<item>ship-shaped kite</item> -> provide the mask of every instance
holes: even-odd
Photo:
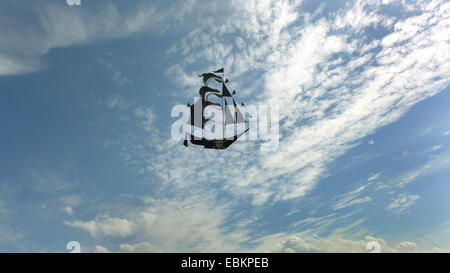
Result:
[[[240,109],[244,104],[237,104],[233,95],[236,95],[236,91],[230,93],[226,85],[229,80],[224,78],[224,68],[198,76],[203,78],[203,86],[198,90],[200,97],[193,105],[187,105],[190,109],[190,114],[188,122],[188,127],[183,144],[188,148],[189,142],[194,145],[202,146],[207,149],[226,149],[241,136],[247,132],[249,128]],[[220,110],[221,116],[218,122],[217,118],[211,119],[205,117],[205,113],[208,111],[208,107],[213,107],[218,111]],[[217,124],[216,128],[223,129],[213,135],[216,137],[210,138],[205,132],[206,127],[212,127],[213,123]],[[213,81],[217,84],[221,85],[221,90],[208,86],[208,82]]]

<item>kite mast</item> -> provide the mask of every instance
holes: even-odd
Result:
[[[225,119],[226,115],[225,102],[224,95],[223,97],[224,89],[222,85],[222,110],[223,114],[222,118],[223,130],[223,139],[225,139]],[[222,83],[224,86],[224,71],[222,68]]]

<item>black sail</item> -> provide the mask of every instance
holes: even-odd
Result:
[[[244,123],[245,121],[245,120],[239,108],[234,99],[233,98],[234,109],[235,107],[236,119],[236,123]]]
[[[190,110],[190,115],[188,120],[188,124],[192,126],[193,126],[204,129],[203,128],[203,121],[202,123],[203,115],[203,106],[202,99],[198,99],[194,104],[189,106]]]
[[[234,123],[234,119],[232,113],[231,115],[230,104],[229,106],[225,100],[225,125],[235,124]]]
[[[198,92],[199,92],[199,95],[203,98],[205,98],[206,94],[206,93],[211,92],[215,94],[219,94],[221,93],[220,90],[208,87],[209,86],[204,86],[200,88]]]
[[[225,84],[223,82],[222,87],[222,96],[225,97],[232,97],[232,96]]]
[[[216,106],[221,107],[221,104],[216,103],[205,100],[201,98],[194,103],[194,104],[189,106],[190,110],[190,115],[188,120],[188,124],[192,126],[194,126],[203,129],[206,122],[210,121],[210,119],[205,118],[204,114],[205,110],[206,107],[211,106]]]
[[[209,80],[212,79],[216,80],[218,82],[222,82],[222,77],[213,73],[204,73],[201,75],[198,76],[203,78],[203,82],[206,87],[207,85]]]

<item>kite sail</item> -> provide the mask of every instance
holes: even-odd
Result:
[[[224,69],[222,68],[212,72],[199,75],[202,79],[204,84],[199,90],[200,98],[192,104],[187,105],[190,109],[190,115],[188,121],[188,131],[183,142],[184,146],[188,147],[190,143],[194,145],[202,146],[207,149],[226,149],[240,137],[247,132],[249,128],[245,121],[244,117],[241,111],[243,104],[237,104],[233,96],[236,92],[230,93],[226,85],[229,79],[224,79]],[[223,132],[216,132],[215,138],[209,138],[205,133],[205,128],[211,122],[222,125],[214,128],[221,128]],[[208,107],[215,107],[222,115],[220,121],[213,119],[205,118],[206,112]],[[222,84],[221,90],[210,87],[208,83],[212,78],[218,83]],[[210,100],[211,95],[221,100],[221,102],[215,102]]]

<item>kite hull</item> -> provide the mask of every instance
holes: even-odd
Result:
[[[233,143],[242,135],[248,131],[248,127],[245,131],[237,135],[230,139],[221,139],[207,140],[209,139],[195,137],[188,133],[186,134],[186,138],[184,142],[184,146],[188,146],[188,141],[192,144],[202,146],[206,149],[225,149],[227,148]]]

